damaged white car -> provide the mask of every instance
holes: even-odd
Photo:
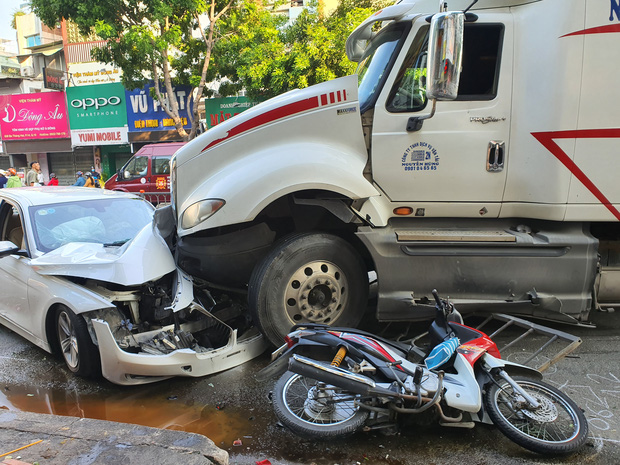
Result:
[[[0,323],[49,352],[61,352],[69,370],[81,376],[102,375],[111,382],[126,385],[148,383],[174,376],[198,377],[222,371],[252,359],[264,351],[266,344],[240,304],[230,297],[196,286],[192,279],[176,266],[170,249],[153,223],[154,210],[151,204],[132,194],[87,188],[41,187],[41,188],[0,189]]]

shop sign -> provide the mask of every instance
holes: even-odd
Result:
[[[58,70],[45,67],[43,69],[43,77],[44,87],[49,89],[60,90],[64,90],[65,88],[63,78],[65,74],[63,71]]]
[[[73,146],[93,146],[127,144],[128,140],[127,118],[125,100],[125,88],[119,83],[73,87],[67,88],[67,98],[69,117],[71,128],[71,138]]]
[[[252,102],[246,97],[226,97],[222,98],[207,98],[204,100],[205,106],[206,120],[207,130],[226,120],[231,118],[236,115],[257,104],[259,102]]]
[[[3,141],[25,140],[53,138],[69,138],[69,126],[66,109],[65,92],[45,92],[41,93],[6,95],[0,95],[0,128]]]
[[[72,87],[76,86],[95,85],[115,83],[120,83],[122,73],[120,69],[107,64],[96,62],[92,62],[90,63],[74,63],[68,65],[70,79],[69,80],[69,86]]]
[[[21,77],[20,65],[16,58],[12,57],[8,57],[0,56],[0,75],[7,77]]]
[[[128,127],[130,132],[160,131],[175,130],[174,122],[161,106],[158,100],[151,97],[150,93],[153,86],[152,82],[141,89],[137,89],[132,91],[126,91],[126,100]],[[173,89],[173,96],[177,101],[179,108],[179,116],[182,118],[185,129],[191,129],[189,114],[193,109],[193,104],[190,102],[190,108],[187,108],[187,99],[193,89],[189,86],[175,86]],[[162,85],[161,89],[163,94],[166,95],[165,90]]]
[[[10,77],[20,77],[20,68],[19,66],[15,67],[8,65],[0,65],[0,74]]]
[[[128,144],[128,131],[126,126],[124,127],[111,128],[89,129],[71,130],[71,140],[73,146],[88,146],[111,145]]]
[[[121,83],[111,83],[98,85],[71,87],[67,88],[67,105],[71,130],[127,127],[127,117],[125,101],[125,90]]]

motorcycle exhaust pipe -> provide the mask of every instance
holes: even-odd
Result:
[[[325,365],[308,358],[295,354],[289,360],[288,370],[297,374],[323,382],[363,396],[380,396],[397,397],[401,398],[408,397],[381,387],[376,386],[375,381],[368,377],[363,375],[350,372],[341,368],[329,365]]]

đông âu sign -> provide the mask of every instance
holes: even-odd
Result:
[[[10,141],[57,138],[69,138],[69,128],[65,97],[65,92],[44,92],[40,93],[0,95],[0,128],[3,140]]]

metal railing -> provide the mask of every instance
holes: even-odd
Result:
[[[137,195],[139,195],[151,203],[155,206],[159,208],[170,204],[170,192],[141,192]]]

